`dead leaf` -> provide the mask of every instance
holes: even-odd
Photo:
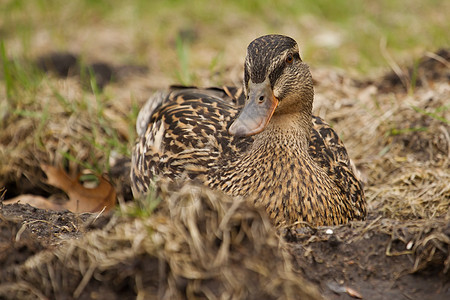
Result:
[[[46,173],[48,179],[47,183],[62,190],[68,195],[69,199],[67,202],[60,204],[52,202],[45,198],[39,196],[29,195],[22,195],[3,202],[4,204],[21,203],[27,203],[35,207],[39,208],[57,210],[68,210],[75,213],[88,212],[99,212],[103,210],[107,211],[114,207],[116,200],[116,193],[112,185],[103,177],[97,176],[98,181],[98,185],[92,188],[88,188],[82,185],[79,180],[80,175],[76,178],[71,178],[63,169],[47,165],[41,165],[42,170]]]
[[[363,297],[359,292],[352,288],[348,287],[346,287],[346,291],[348,295],[354,298],[361,299],[363,299]]]
[[[15,197],[8,200],[3,201],[3,205],[13,204],[15,203],[28,204],[35,207],[43,209],[60,210],[64,209],[57,203],[48,200],[47,198],[40,196],[28,194],[24,194]]]
[[[346,293],[350,296],[354,298],[361,299],[363,299],[363,297],[359,292],[354,289],[347,286],[342,285],[335,282],[328,282],[327,285],[330,290],[338,294],[341,293]]]

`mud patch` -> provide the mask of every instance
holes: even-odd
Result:
[[[35,61],[36,66],[43,71],[52,73],[60,77],[77,76],[80,78],[83,87],[90,90],[92,86],[91,80],[94,79],[96,87],[101,91],[108,84],[116,80],[122,80],[127,76],[134,74],[145,74],[148,72],[148,68],[144,66],[130,65],[115,66],[106,62],[98,61],[87,63],[82,63],[82,59],[77,55],[67,52],[54,52],[37,58]]]
[[[3,272],[9,268],[13,268],[23,263],[30,257],[44,250],[56,249],[62,242],[72,239],[78,239],[85,233],[96,228],[102,228],[110,216],[98,214],[74,214],[68,211],[58,212],[45,210],[36,208],[29,205],[15,204],[5,205],[0,208],[0,246],[1,250],[0,262]]]
[[[450,49],[441,49],[433,53],[431,51],[418,60],[411,66],[401,68],[401,67],[394,68],[395,70],[384,75],[381,79],[373,83],[376,85],[380,92],[386,93],[397,92],[407,92],[417,87],[423,87],[428,88],[433,85],[435,81],[450,81]]]
[[[450,283],[448,273],[450,265],[449,247],[450,221],[443,218],[431,220],[422,220],[403,222],[397,220],[377,218],[366,222],[356,222],[352,224],[333,228],[325,228],[306,234],[298,234],[288,237],[295,242],[290,244],[290,249],[295,258],[297,268],[303,272],[309,280],[318,284],[326,297],[330,299],[351,299],[345,289],[350,289],[354,290],[365,299],[447,299],[450,294]]]

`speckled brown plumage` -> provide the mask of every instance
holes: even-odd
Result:
[[[167,92],[157,94],[148,101],[138,117],[137,128],[140,137],[133,152],[131,176],[134,195],[146,193],[152,180],[159,177],[191,179],[234,196],[245,196],[264,207],[276,225],[301,225],[305,222],[315,225],[325,225],[342,224],[354,219],[364,219],[366,214],[365,198],[361,184],[353,172],[345,147],[333,129],[320,118],[312,115],[313,89],[309,68],[301,61],[296,42],[290,38],[278,35],[260,37],[249,45],[246,58],[243,89],[233,88],[200,89],[175,87]]]

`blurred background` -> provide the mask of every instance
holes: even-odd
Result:
[[[343,69],[354,74],[370,75],[389,68],[389,58],[398,63],[408,63],[426,53],[450,45],[450,17],[450,1],[444,0],[282,0],[278,1],[266,0],[192,1],[170,0],[131,0],[127,1],[111,0],[84,0],[72,1],[50,0],[0,0],[0,38],[9,57],[34,58],[50,52],[65,51],[79,55],[87,61],[105,61],[117,64],[143,65],[148,67],[155,87],[173,82],[188,84],[210,84],[231,83],[239,76],[247,45],[253,39],[263,34],[278,33],[289,35],[299,42],[302,58],[312,66],[317,67],[325,66]]]

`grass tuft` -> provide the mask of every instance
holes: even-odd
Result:
[[[0,54],[3,66],[3,78],[5,83],[7,100],[8,99],[9,101],[12,97],[14,89],[14,84],[11,72],[12,72],[11,67],[12,69],[11,63],[7,55],[4,42],[2,39],[0,42]]]
[[[148,194],[145,195],[138,198],[131,204],[123,207],[119,210],[119,214],[120,214],[132,217],[143,218],[147,218],[151,216],[162,201],[161,197],[157,193],[156,188],[152,185],[149,190]]]
[[[411,106],[415,111],[419,113],[430,117],[446,124],[450,124],[450,120],[438,114],[440,113],[443,115],[450,107],[450,105],[443,105],[438,107],[433,111],[428,111],[417,106],[413,106],[415,105]]]
[[[190,56],[189,42],[179,34],[176,39],[176,51],[178,59],[179,65],[178,70],[176,73],[177,80],[182,84],[187,86],[192,85],[193,80],[194,76],[192,72],[191,72],[189,68]]]

